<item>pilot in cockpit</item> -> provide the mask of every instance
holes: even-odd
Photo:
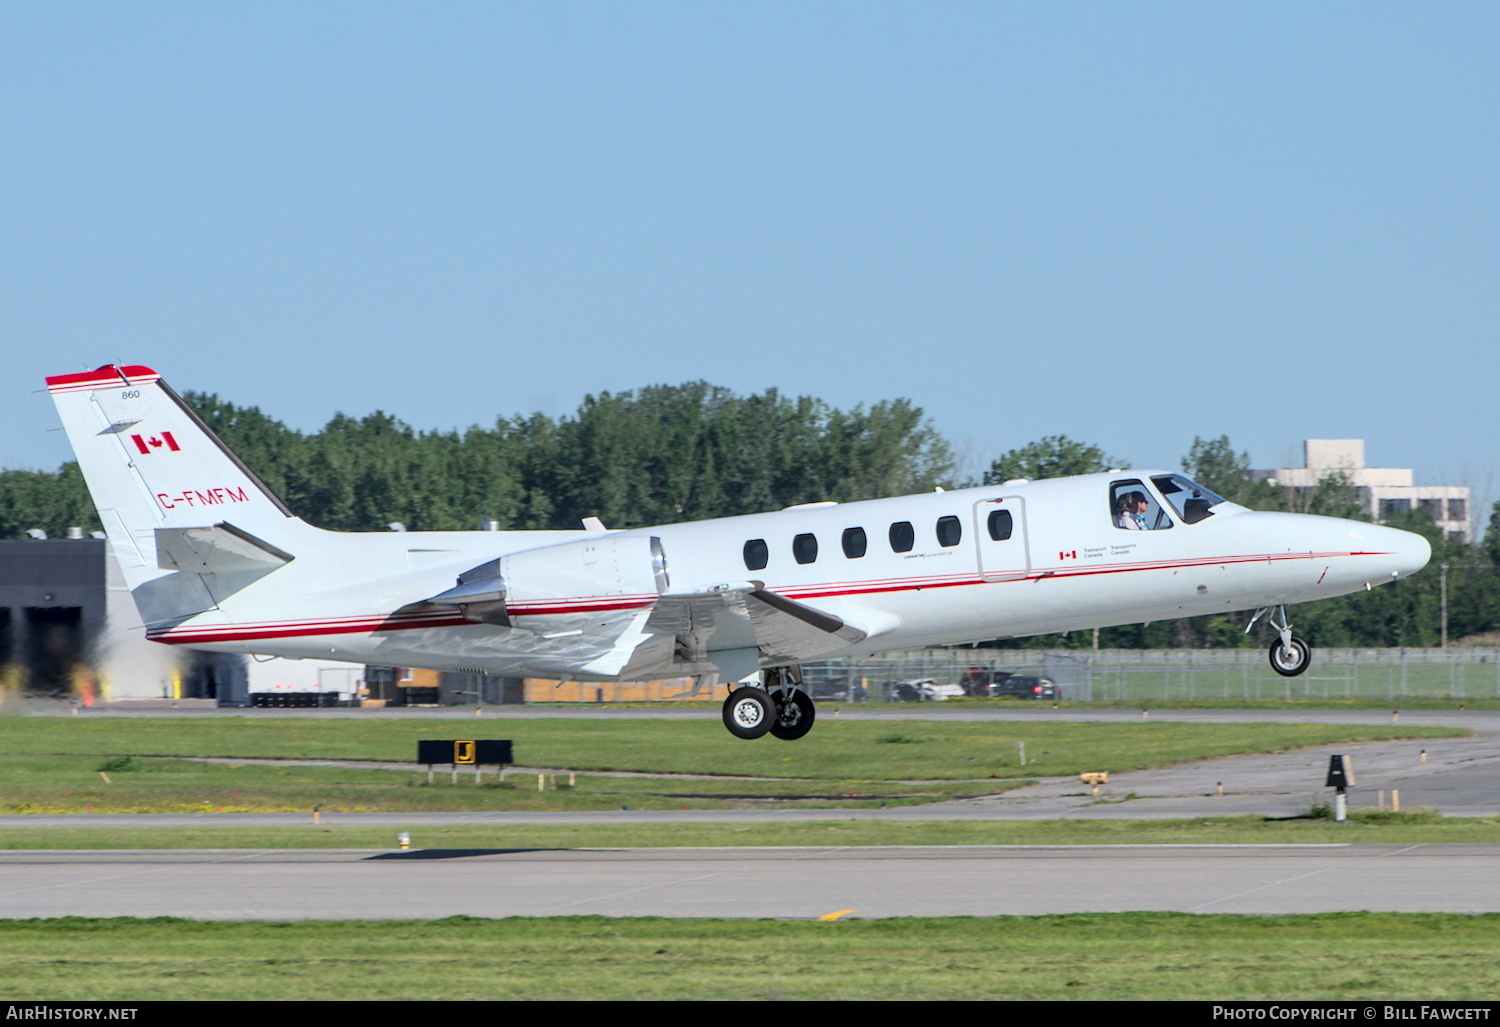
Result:
[[[1150,504],[1142,491],[1129,491],[1120,495],[1117,500],[1117,512],[1114,519],[1115,527],[1131,530],[1149,530],[1146,523],[1145,514]]]

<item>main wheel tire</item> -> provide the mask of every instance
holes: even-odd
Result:
[[[809,696],[801,691],[794,691],[786,701],[777,703],[777,715],[770,729],[770,733],[775,737],[782,740],[796,740],[806,735],[811,729],[815,720],[815,705]]]
[[[733,690],[723,705],[722,716],[725,727],[737,737],[744,739],[758,738],[770,731],[777,719],[776,707],[770,696],[765,690],[750,685]]]
[[[1311,659],[1311,649],[1305,641],[1298,637],[1292,635],[1289,648],[1284,649],[1279,639],[1269,647],[1269,660],[1273,670],[1280,675],[1288,677],[1298,676],[1308,669]]]

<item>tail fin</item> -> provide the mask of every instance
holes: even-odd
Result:
[[[131,591],[174,570],[198,575],[217,602],[226,587],[269,572],[291,560],[316,531],[301,521],[221,442],[157,373],[148,367],[107,365],[89,372],[49,377],[46,382]]]

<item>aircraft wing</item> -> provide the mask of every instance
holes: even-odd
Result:
[[[691,593],[662,595],[655,603],[643,629],[649,634],[675,638],[678,661],[703,663],[713,651],[756,648],[767,658],[795,662],[833,653],[866,639],[867,633],[830,614],[765,589],[760,582],[748,582]]]

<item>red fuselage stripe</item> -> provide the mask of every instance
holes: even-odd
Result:
[[[377,615],[215,627],[148,630],[148,639],[168,644],[193,644],[365,633],[475,625],[457,613]],[[1384,553],[1346,552],[1342,553],[1306,553],[1206,558],[1184,561],[1052,568],[1041,571],[994,571],[988,573],[1016,575],[1006,581],[1043,580],[1145,571],[1286,560],[1389,555]],[[796,586],[773,590],[778,594],[795,599],[885,594],[967,585],[1002,583],[966,574]],[[557,600],[508,607],[507,614],[514,617],[621,611],[650,608],[655,597],[628,597]]]

